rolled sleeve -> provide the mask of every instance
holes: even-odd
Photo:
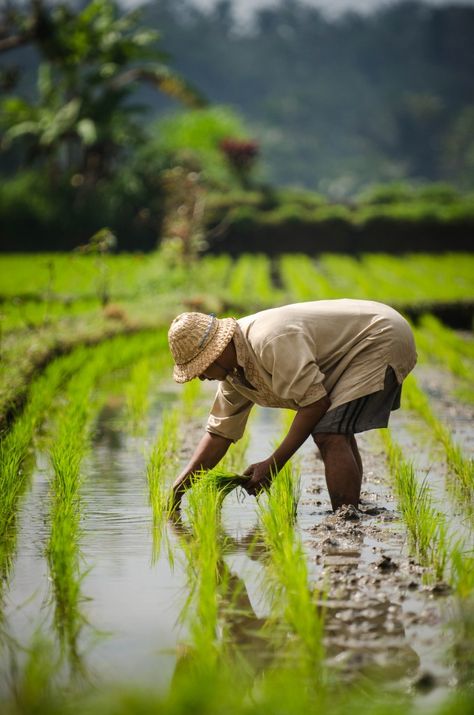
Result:
[[[209,432],[229,439],[234,442],[240,439],[243,435],[250,411],[254,403],[246,397],[242,395],[227,383],[223,382],[219,384],[213,405],[207,422],[206,429]]]
[[[263,346],[261,356],[262,364],[271,376],[273,391],[284,399],[292,400],[300,407],[304,407],[317,401],[327,394],[323,381],[325,376],[319,368],[315,360],[314,347],[306,334],[302,330],[275,336]]]

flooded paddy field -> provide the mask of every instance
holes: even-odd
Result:
[[[62,257],[61,282],[50,288],[45,306],[42,273],[36,273],[27,295],[16,296],[17,279],[4,287],[1,380],[0,511],[0,711],[10,715],[173,713],[225,713],[338,714],[358,709],[370,715],[473,713],[474,567],[473,537],[474,485],[473,389],[474,344],[470,332],[457,332],[430,315],[420,315],[414,328],[420,362],[404,384],[402,408],[392,414],[390,428],[358,436],[364,467],[361,508],[331,511],[321,459],[310,439],[258,500],[239,487],[224,497],[225,478],[268,456],[289,427],[285,411],[254,407],[245,437],[230,448],[219,471],[200,475],[185,496],[179,518],[168,513],[170,486],[200,440],[214,389],[196,381],[180,387],[172,382],[165,327],[170,317],[185,309],[239,313],[286,302],[353,295],[419,307],[443,299],[453,305],[472,290],[472,257],[330,257],[285,256],[272,262],[266,257],[209,257],[187,270],[171,272],[158,252],[148,259],[109,261],[112,304],[102,308],[94,291],[94,269]],[[18,271],[33,267],[20,257]],[[410,265],[412,278],[408,292],[405,278]]]
[[[16,528],[16,555],[3,586],[2,648],[3,694],[7,694],[13,672],[28,663],[28,650],[38,633],[48,634],[54,653],[60,657],[59,680],[73,677],[90,687],[146,687],[167,693],[194,650],[196,606],[188,601],[196,587],[188,544],[196,537],[185,497],[181,519],[157,524],[150,503],[147,465],[152,445],[167,413],[178,411],[176,453],[168,456],[164,479],[168,486],[197,443],[212,396],[212,388],[194,396],[192,409],[183,405],[180,388],[163,379],[150,385],[146,410],[133,420],[126,383],[112,384],[103,391],[91,434],[91,445],[81,465],[80,530],[77,536],[76,613],[60,597],[47,553],[50,536],[52,471],[47,431],[39,442],[29,487],[19,507]],[[346,684],[362,678],[410,692],[423,706],[434,707],[472,678],[472,653],[459,619],[460,599],[447,579],[434,576],[432,568],[415,557],[397,503],[382,442],[374,431],[359,438],[365,471],[360,511],[345,507],[334,515],[330,507],[321,460],[309,440],[292,463],[301,483],[294,530],[303,547],[314,608],[322,613],[324,666]],[[218,589],[212,639],[231,646],[232,654],[257,677],[280,662],[282,646],[293,637],[287,622],[276,614],[271,585],[269,546],[262,533],[260,505],[239,488],[226,497],[218,514],[220,550],[215,565]],[[392,415],[392,435],[415,462],[419,480],[428,481],[436,506],[448,516],[450,526],[467,544],[472,537],[472,523],[460,507],[446,497],[446,468],[439,446],[413,411],[401,410]],[[435,395],[464,454],[472,459],[471,408],[453,400],[436,379],[436,371],[420,368],[416,375]],[[265,457],[284,428],[280,411],[256,407],[245,448],[237,458],[242,466]]]

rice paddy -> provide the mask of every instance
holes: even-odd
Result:
[[[473,256],[283,256],[272,262],[265,256],[207,256],[194,266],[175,266],[160,252],[149,256],[104,256],[105,270],[90,256],[3,257],[0,263],[1,335],[0,405],[3,417],[0,447],[0,700],[2,713],[223,713],[340,713],[358,708],[372,714],[472,713],[474,611],[472,378],[474,343],[470,332],[455,330],[428,312],[414,322],[420,362],[404,387],[402,411],[394,412],[389,431],[365,434],[359,439],[365,470],[360,510],[332,512],[316,447],[308,442],[274,479],[270,493],[251,498],[231,480],[249,464],[264,458],[290,419],[280,411],[255,407],[244,438],[232,446],[217,469],[196,475],[179,514],[170,510],[170,486],[200,438],[214,390],[196,380],[181,387],[173,383],[165,330],[171,318],[184,309],[240,314],[292,301],[360,296],[435,311],[438,304],[468,303],[474,296]]]

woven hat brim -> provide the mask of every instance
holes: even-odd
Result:
[[[236,330],[237,322],[235,318],[218,319],[218,327],[208,344],[206,344],[203,350],[196,357],[184,364],[174,366],[173,373],[174,380],[178,383],[183,383],[193,379],[204,372],[219,356],[223,351],[230,341]]]

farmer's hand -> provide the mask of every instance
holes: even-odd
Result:
[[[170,496],[169,505],[169,515],[172,516],[178,514],[179,517],[179,510],[182,498],[185,491],[184,481],[183,479],[179,479],[174,482],[172,489],[172,492]]]
[[[277,468],[273,459],[268,459],[251,465],[243,472],[244,476],[250,477],[249,481],[243,485],[246,491],[251,495],[256,495],[264,489],[268,489],[271,483],[273,477],[277,470]]]

